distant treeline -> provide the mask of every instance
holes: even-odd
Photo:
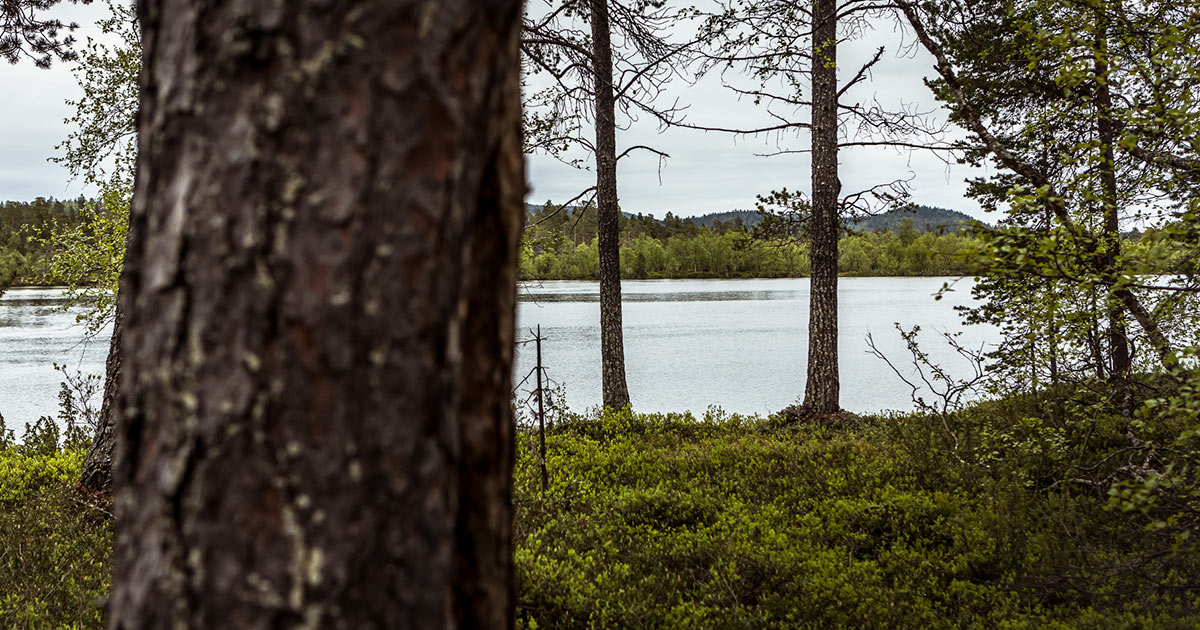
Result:
[[[704,216],[700,222],[668,214],[661,220],[649,215],[621,216],[621,265],[624,278],[700,278],[799,277],[809,275],[810,265],[807,243],[755,239],[741,212]],[[840,273],[857,276],[912,276],[967,275],[972,273],[969,252],[976,240],[963,230],[940,233],[919,230],[912,216],[898,216],[895,229],[847,233],[839,240]],[[595,210],[571,209],[554,213],[554,206],[550,205],[530,213],[520,268],[523,280],[598,279],[598,248]]]
[[[46,235],[58,229],[79,225],[82,221],[81,210],[87,202],[83,197],[68,201],[40,197],[30,202],[7,201],[0,205],[0,289],[13,284],[32,284],[53,283],[54,279],[48,272],[50,258],[54,255],[54,251],[37,237]]]

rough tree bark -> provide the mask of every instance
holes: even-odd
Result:
[[[840,390],[838,356],[838,264],[839,208],[837,86],[836,52],[837,44],[837,0],[814,0],[812,8],[813,31],[812,44],[812,99],[811,114],[812,202],[810,222],[811,256],[809,335],[807,378],[803,405],[808,412],[818,415],[835,414],[840,408]]]
[[[619,248],[619,206],[617,190],[617,160],[615,134],[616,130],[609,9],[607,0],[592,0],[590,4],[593,41],[592,58],[595,98],[595,154],[597,173],[597,204],[601,326],[602,394],[604,407],[621,409],[630,403],[626,379],[623,342],[622,304]]]
[[[512,626],[510,478],[513,430],[510,399],[517,259],[524,191],[517,42],[522,6],[518,0],[333,0],[296,4],[265,0],[143,0],[138,4],[144,42],[137,185],[130,219],[138,237],[131,243],[122,281],[125,313],[115,476],[118,535],[107,625],[110,629],[503,628]]]

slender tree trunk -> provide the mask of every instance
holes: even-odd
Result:
[[[245,0],[143,0],[138,6],[144,41],[137,181],[131,220],[134,231],[122,280],[124,316],[115,483],[118,527],[109,629],[508,628],[513,625],[511,567],[511,365],[515,320],[515,285],[525,186],[521,150],[518,35],[522,6],[518,0],[338,1],[297,5]]]
[[[1049,354],[1049,379],[1052,387],[1056,387],[1059,383],[1060,378],[1059,375],[1058,356],[1059,352],[1059,322],[1057,308],[1057,298],[1052,296],[1051,313],[1049,320],[1048,331],[1047,349]]]
[[[812,118],[811,122],[812,156],[811,266],[808,363],[804,405],[810,412],[820,415],[835,413],[840,409],[840,392],[838,354],[838,237],[840,228],[838,207],[840,188],[838,175],[837,94],[836,48],[837,44],[837,0],[815,0],[813,4],[812,73]]]
[[[106,361],[106,376],[102,404],[95,436],[85,459],[80,479],[81,485],[89,491],[108,494],[111,490],[113,459],[117,433],[115,425],[115,403],[121,370],[121,356],[120,349],[123,330],[123,312],[119,305],[114,310],[113,328],[109,351]]]
[[[617,193],[615,99],[614,95],[608,0],[591,0],[591,24],[593,39],[592,57],[595,97],[595,154],[597,173],[597,204],[600,296],[602,375],[603,403],[605,407],[620,409],[630,403],[626,379],[623,340],[621,283],[619,249],[619,205]]]
[[[1101,199],[1103,206],[1103,233],[1104,251],[1100,261],[1102,275],[1115,278],[1117,274],[1117,260],[1120,250],[1119,202],[1114,150],[1116,139],[1116,131],[1112,115],[1112,97],[1109,83],[1107,18],[1105,13],[1107,9],[1103,7],[1098,10],[1094,46],[1095,61],[1094,68],[1097,87],[1095,97],[1098,139],[1100,144],[1102,162],[1100,166]],[[1126,329],[1126,317],[1119,298],[1111,291],[1106,297],[1110,359],[1111,367],[1110,378],[1123,382],[1130,376],[1131,358]]]

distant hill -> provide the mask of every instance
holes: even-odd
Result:
[[[911,218],[917,231],[954,231],[965,228],[974,218],[960,211],[928,206],[916,206],[910,209],[892,210],[885,213],[848,222],[847,227],[853,231],[867,232],[898,229],[905,218]],[[743,226],[750,229],[762,221],[762,216],[755,210],[734,210],[730,211],[709,213],[700,216],[684,218],[701,227],[712,227],[718,222],[727,223],[740,218]],[[526,207],[530,215],[542,211],[544,205],[527,203]],[[573,215],[579,208],[573,206],[566,208],[567,215]],[[634,216],[627,212],[622,212],[627,217]]]
[[[864,218],[849,222],[847,227],[856,231],[869,232],[879,230],[894,230],[900,227],[902,221],[906,218],[913,219],[914,227],[920,231],[935,231],[939,230],[954,231],[966,227],[974,218],[960,211],[927,206],[917,206],[911,209],[901,210],[892,210],[880,215]],[[690,217],[691,221],[702,227],[710,227],[717,221],[725,223],[739,217],[747,228],[758,224],[762,217],[757,211],[747,210],[736,210],[727,212],[711,213],[696,217]]]
[[[762,217],[757,211],[749,210],[732,210],[734,211],[711,213],[696,217],[690,217],[689,220],[701,227],[712,227],[715,222],[719,221],[723,223],[730,222],[736,218],[740,218],[744,226],[748,228],[755,226],[761,221]]]
[[[923,232],[934,231],[955,231],[966,228],[974,218],[960,211],[927,206],[916,206],[910,209],[892,210],[882,214],[849,222],[847,227],[856,231],[868,232],[882,230],[897,230],[905,218],[911,218],[916,229]]]

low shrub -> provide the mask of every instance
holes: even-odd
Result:
[[[1093,418],[1090,428],[1039,414],[1040,402],[1015,400],[969,408],[946,422],[919,415],[841,419],[836,427],[777,418],[635,414],[627,410],[588,418],[575,416],[546,435],[550,488],[541,492],[535,433],[523,427],[518,434],[516,553],[519,627],[530,628],[1045,628],[1193,627],[1200,622],[1200,586],[1181,577],[1200,574],[1195,556],[1142,554],[1155,535],[1107,506],[1106,489],[1059,483],[1088,454],[1102,453],[1120,433],[1108,426],[1115,418]]]
[[[0,420],[0,627],[15,629],[81,629],[102,628],[102,607],[110,582],[110,558],[112,547],[112,522],[106,507],[75,488],[85,452],[77,447],[63,447],[57,443],[57,430],[49,420],[28,427],[22,444],[15,441]]]

